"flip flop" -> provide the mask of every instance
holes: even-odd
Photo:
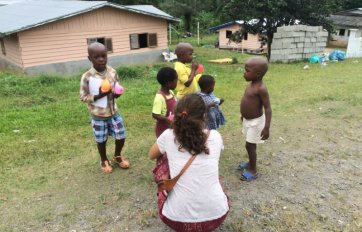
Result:
[[[244,162],[242,162],[238,165],[238,169],[248,169],[249,167],[249,163],[242,161]]]
[[[117,163],[118,164],[120,168],[124,169],[128,169],[130,165],[130,163],[122,156],[117,156],[115,157],[114,157],[113,161]]]
[[[249,171],[245,171],[244,174],[243,172],[240,179],[243,181],[251,181],[257,179],[258,175],[259,174],[254,175],[250,172]]]

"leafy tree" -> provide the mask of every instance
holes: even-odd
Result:
[[[164,11],[173,16],[181,19],[183,23],[179,24],[184,28],[177,27],[182,31],[186,32],[193,32],[197,21],[201,22],[200,23],[200,28],[202,32],[206,32],[208,28],[216,25],[220,23],[220,17],[223,8],[229,0],[197,0],[199,1],[191,0],[107,0],[110,2],[116,3],[122,5],[152,5],[159,8]],[[92,1],[94,0],[87,0]]]
[[[184,23],[184,28],[185,32],[191,32],[191,27],[192,19],[198,12],[197,7],[198,9],[198,5],[196,1],[190,0],[179,0],[175,1],[171,0],[167,0],[160,4],[160,8],[162,9],[168,13],[174,16],[182,19]]]
[[[328,21],[326,17],[337,10],[340,6],[340,1],[336,0],[261,0],[257,1],[247,0],[242,1],[238,0],[230,0],[226,5],[224,9],[224,15],[230,20],[245,20],[244,29],[247,31],[253,33],[265,33],[267,37],[268,53],[268,59],[270,59],[270,52],[273,35],[276,31],[278,27],[286,25],[293,25],[297,23],[308,25],[321,25],[328,30],[332,30],[332,25],[330,21]]]
[[[343,3],[343,9],[346,10],[357,8],[362,8],[362,0],[344,0]]]
[[[159,7],[166,12],[174,16],[182,19],[184,27],[184,31],[190,32],[194,31],[195,27],[196,21],[200,21],[200,26],[203,31],[207,31],[203,29],[211,27],[215,25],[215,23],[219,23],[220,14],[222,13],[222,9],[228,0],[197,0],[199,1],[191,0],[165,0],[160,3]]]
[[[194,23],[195,25],[198,21],[199,23],[200,29],[200,33],[202,34],[206,34],[210,33],[209,28],[213,26],[221,24],[220,20],[217,16],[216,18],[214,12],[210,12],[203,10],[201,12],[200,11],[196,17],[194,17]]]

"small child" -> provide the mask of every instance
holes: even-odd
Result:
[[[159,70],[157,75],[157,79],[161,86],[161,88],[156,95],[154,99],[153,107],[152,112],[152,117],[157,120],[155,130],[157,139],[166,129],[170,128],[171,123],[173,120],[174,115],[174,111],[176,107],[176,99],[174,94],[172,90],[176,89],[177,81],[177,75],[176,71],[172,68],[168,67],[164,67]],[[154,179],[156,183],[164,178],[169,178],[169,168],[167,156],[168,155],[164,154],[157,158],[156,166],[153,171]]]
[[[117,163],[120,168],[128,168],[130,164],[121,154],[121,152],[125,142],[125,130],[123,121],[115,101],[120,95],[113,92],[116,86],[120,87],[117,73],[114,69],[107,65],[107,51],[105,46],[100,43],[96,42],[88,45],[88,59],[92,62],[93,67],[83,74],[80,83],[80,100],[88,104],[87,105],[92,118],[92,126],[97,146],[101,159],[101,170],[105,173],[112,173],[112,166],[106,155],[106,146],[108,135],[112,135],[115,140],[115,151],[113,161]]]
[[[202,76],[198,72],[199,65],[198,62],[193,62],[191,67],[187,64],[192,62],[193,58],[193,47],[188,43],[179,43],[176,47],[175,52],[177,56],[177,62],[174,63],[174,67],[176,71],[178,76],[178,80],[176,89],[177,93],[177,98],[180,99],[184,96],[188,94],[196,93],[198,90],[198,79]]]
[[[169,128],[172,121],[173,117],[174,110],[176,106],[176,99],[174,94],[172,90],[176,89],[177,81],[177,75],[176,71],[172,68],[168,67],[164,67],[159,70],[157,75],[157,79],[161,87],[161,88],[156,95],[154,99],[152,113],[152,117],[157,120],[156,125],[156,137],[158,138],[165,130]]]
[[[219,107],[224,101],[224,99],[220,99],[215,96],[213,92],[214,91],[215,81],[213,77],[209,75],[202,75],[200,78],[199,83],[198,81],[201,91],[197,93],[197,94],[201,96],[205,103],[207,107],[207,119],[208,129],[216,129],[225,124],[225,119],[223,114]]]
[[[266,60],[261,58],[250,58],[245,65],[244,77],[246,81],[251,82],[249,86],[246,89],[242,98],[240,107],[241,119],[243,123],[243,129],[242,131],[246,138],[246,148],[249,158],[249,163],[243,162],[239,163],[239,168],[247,169],[240,178],[244,181],[250,181],[256,179],[258,176],[256,165],[257,156],[256,149],[258,143],[264,143],[264,140],[268,139],[272,113],[267,87],[263,82],[263,78],[268,69],[268,65]],[[264,113],[262,112],[264,107]]]

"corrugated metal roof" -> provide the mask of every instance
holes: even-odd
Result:
[[[248,21],[240,20],[233,21],[226,23],[210,28],[208,29],[211,30],[218,30],[218,29],[226,27],[237,24],[240,25],[244,25],[242,24],[246,23],[250,25],[254,25],[258,23],[260,21],[257,19],[252,19]]]
[[[244,21],[242,21],[236,20],[238,21],[233,21],[222,24],[208,29],[214,31],[219,29],[222,28],[237,24],[240,25],[244,24]]]
[[[359,28],[362,27],[362,8],[355,8],[357,9],[352,9],[344,11],[338,12],[330,16],[329,19],[331,19],[335,25],[347,27],[355,27]]]
[[[362,27],[362,17],[351,16],[337,15],[332,15],[328,18],[330,18],[334,24],[338,26],[351,27]]]
[[[133,10],[147,12],[151,14],[162,16],[166,17],[173,18],[172,16],[151,5],[126,5],[125,7],[133,9]],[[177,21],[179,21],[178,19]]]
[[[179,21],[179,20],[152,6],[124,6],[112,3],[108,3],[105,1],[25,1],[0,7],[0,36],[4,36],[35,27],[83,13],[87,12],[107,6],[115,8],[151,16],[165,19],[171,21]]]

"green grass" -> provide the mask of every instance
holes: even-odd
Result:
[[[125,93],[118,101],[127,131],[125,154],[132,163],[131,170],[116,170],[110,175],[103,175],[99,169],[99,158],[92,135],[89,116],[85,104],[80,102],[79,97],[80,74],[65,78],[45,75],[31,77],[7,72],[0,72],[0,148],[0,210],[0,231],[35,231],[96,230],[139,228],[132,231],[152,229],[152,222],[159,222],[155,210],[155,189],[151,173],[153,162],[149,161],[147,155],[148,150],[155,140],[154,131],[154,121],[151,116],[151,111],[154,95],[159,86],[155,78],[158,68],[168,64],[164,63],[151,66],[124,67],[116,68],[122,78],[121,83],[125,88]],[[331,63],[327,66],[311,65],[309,70],[304,70],[305,63],[283,64],[272,64],[264,80],[269,90],[273,112],[273,123],[279,125],[272,129],[277,141],[280,135],[284,136],[283,130],[291,132],[284,124],[298,126],[296,121],[312,123],[316,118],[321,122],[331,119],[353,121],[361,119],[362,96],[360,75],[362,59],[350,59],[337,63]],[[236,182],[232,168],[240,158],[240,150],[244,149],[240,142],[239,107],[240,99],[247,83],[243,79],[243,64],[249,55],[205,48],[195,48],[196,59],[204,65],[206,73],[213,75],[216,80],[215,94],[226,99],[222,109],[227,119],[227,125],[220,130],[226,146],[225,155],[221,164],[221,175],[229,190],[233,191],[232,183]],[[280,220],[264,219],[265,228],[281,230],[288,228],[301,228],[298,223],[291,223],[298,219],[297,212],[284,211]],[[228,231],[251,230],[236,208],[234,214],[224,227]],[[208,59],[229,58],[236,57],[240,63],[231,65],[220,65],[207,63]],[[108,153],[111,157],[114,148],[113,139],[108,141]],[[261,205],[261,214],[270,213],[268,207]],[[272,148],[265,146],[261,151],[266,152]],[[307,161],[314,161],[313,156],[308,156]],[[296,142],[295,149],[303,145]],[[323,217],[322,223],[326,223],[327,217]],[[353,133],[347,136],[353,137]]]

